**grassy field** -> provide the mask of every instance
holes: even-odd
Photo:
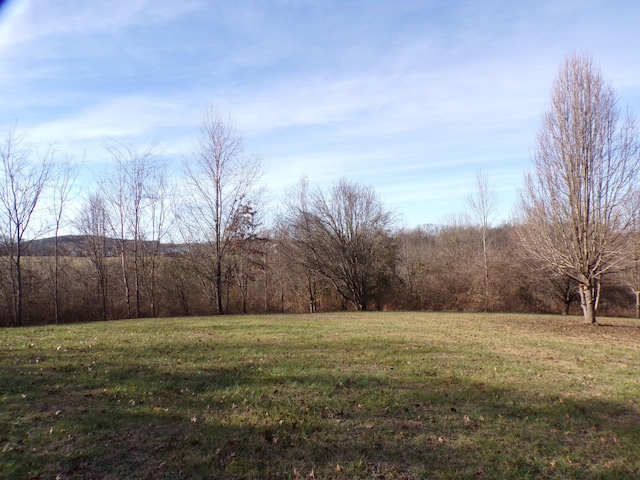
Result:
[[[0,330],[0,479],[158,478],[452,478],[640,478],[640,322],[604,319],[601,327],[586,326],[581,319],[543,316],[419,313],[343,313],[295,316],[248,316],[128,321]]]

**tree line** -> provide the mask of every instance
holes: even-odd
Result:
[[[536,140],[532,171],[527,174],[513,220],[495,225],[496,194],[486,174],[476,175],[476,188],[467,195],[467,212],[440,224],[401,229],[397,212],[387,209],[373,188],[344,178],[325,188],[313,186],[306,177],[290,188],[278,212],[267,225],[262,159],[244,150],[243,138],[229,117],[212,106],[204,112],[196,146],[182,158],[181,175],[173,175],[155,143],[141,150],[113,140],[104,145],[111,166],[97,176],[97,188],[78,199],[72,195],[83,162],[61,156],[51,148],[39,151],[14,127],[8,133],[0,151],[0,325],[19,325],[147,317],[244,313],[312,312],[342,309],[366,310],[405,309],[583,313],[586,322],[596,323],[596,310],[618,315],[640,312],[639,146],[636,120],[620,113],[616,94],[589,56],[573,54],[564,59]],[[74,235],[59,236],[71,227]],[[71,201],[81,206],[71,210]]]

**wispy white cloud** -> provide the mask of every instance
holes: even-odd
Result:
[[[543,109],[562,56],[573,50],[592,52],[606,76],[640,114],[640,48],[633,35],[640,5],[632,2],[595,0],[586,9],[581,1],[516,2],[501,0],[446,2],[402,1],[256,1],[238,2],[193,0],[178,2],[164,0],[70,1],[12,0],[0,24],[0,121],[17,119],[34,137],[79,149],[90,149],[108,136],[143,144],[157,138],[175,158],[188,150],[197,133],[201,110],[211,101],[229,112],[245,135],[247,147],[263,156],[271,185],[280,192],[306,172],[314,182],[328,183],[342,175],[371,184],[392,204],[412,210],[412,221],[442,214],[435,211],[456,206],[479,166],[486,168],[508,200],[527,163]]]
[[[173,2],[146,0],[96,0],[89,2],[81,0],[69,0],[62,2],[53,2],[46,0],[15,0],[8,5],[6,16],[0,23],[0,50],[54,36],[77,37],[92,33],[135,25],[151,25],[165,22],[174,18],[194,11],[202,7],[203,1],[186,0],[179,2]]]
[[[30,136],[43,144],[54,143],[59,147],[78,155],[83,151],[98,151],[108,137],[135,144],[147,144],[157,141],[163,143],[170,139],[170,143],[162,148],[173,154],[187,149],[189,145],[183,137],[192,135],[192,128],[199,114],[198,109],[190,109],[188,105],[179,102],[146,97],[141,94],[115,98],[108,101],[68,115],[34,125],[29,128]]]

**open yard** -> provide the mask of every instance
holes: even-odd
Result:
[[[0,330],[0,479],[161,478],[427,478],[640,478],[640,322],[604,318],[600,327],[586,326],[580,318],[503,314],[413,313],[342,313],[336,314],[158,319]]]

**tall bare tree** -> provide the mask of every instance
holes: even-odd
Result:
[[[260,239],[257,235],[256,211],[248,203],[238,214],[233,224],[229,226],[230,239],[232,244],[229,250],[229,267],[231,276],[235,278],[240,293],[241,305],[242,314],[247,314],[247,303],[249,291],[249,284],[254,281],[258,271],[264,271],[265,267],[263,249],[261,245],[267,239]]]
[[[54,270],[53,274],[54,306],[54,321],[58,325],[60,314],[60,295],[59,291],[60,263],[59,233],[65,222],[65,210],[71,198],[74,185],[82,166],[83,162],[76,162],[72,157],[66,156],[57,164],[53,174],[54,174],[51,203],[50,207],[54,223]]]
[[[433,300],[435,289],[429,280],[435,276],[436,266],[442,266],[438,261],[438,257],[435,246],[439,231],[437,226],[424,225],[408,230],[403,230],[397,233],[398,249],[398,257],[396,267],[396,274],[405,289],[398,299],[399,308],[419,309],[433,307],[433,303],[429,304],[429,300]],[[446,282],[436,282],[441,286]]]
[[[578,282],[582,309],[586,321],[595,325],[599,288],[603,275],[614,271],[620,260],[621,249],[626,240],[629,217],[623,209],[636,185],[640,164],[636,123],[630,115],[622,116],[617,104],[618,98],[612,86],[604,80],[600,71],[589,56],[574,53],[566,57],[552,90],[551,103],[544,115],[533,159],[534,171],[525,177],[525,186],[520,199],[521,221],[520,238],[523,245],[532,256],[560,276],[569,276]]]
[[[624,251],[624,263],[618,275],[620,282],[627,287],[633,292],[635,299],[635,318],[640,319],[640,191],[633,196],[632,201],[627,204],[630,216],[629,240]]]
[[[474,289],[473,280],[474,267],[469,260],[477,251],[476,243],[477,235],[475,229],[470,227],[464,215],[451,215],[445,219],[446,223],[438,229],[433,248],[430,253],[430,259],[432,274],[432,281],[429,286],[430,308],[445,309],[458,309],[477,308],[472,301]]]
[[[620,273],[622,283],[632,291],[635,301],[635,318],[640,320],[640,244],[636,243],[635,245],[631,246],[628,252],[628,256],[624,267]]]
[[[167,205],[165,168],[162,162],[156,145],[152,144],[141,152],[132,146],[113,141],[105,145],[113,161],[113,167],[102,180],[103,197],[108,201],[113,234],[118,238],[120,246],[120,256],[125,299],[128,317],[134,315],[137,319],[142,315],[144,274],[143,267],[147,254],[151,253],[153,259],[152,268],[156,265],[155,261],[160,241],[165,234]],[[155,314],[153,293],[150,302],[152,314]],[[149,271],[155,275],[155,267]],[[149,283],[155,286],[155,280]],[[146,242],[151,242],[151,249]]]
[[[487,176],[484,172],[480,171],[476,173],[476,191],[466,196],[466,202],[470,209],[470,218],[475,227],[479,230],[480,234],[482,249],[483,285],[483,303],[485,312],[489,310],[491,293],[490,290],[490,228],[494,217],[497,204],[497,199],[494,188],[490,184]]]
[[[80,212],[77,222],[77,229],[83,237],[82,249],[84,254],[89,260],[95,274],[96,290],[100,305],[100,317],[104,322],[108,317],[108,282],[107,257],[110,253],[107,243],[107,236],[110,231],[110,221],[105,199],[99,194],[94,194],[89,196]]]
[[[157,163],[150,171],[145,183],[145,192],[144,219],[141,226],[141,234],[137,237],[142,241],[139,249],[140,263],[142,276],[142,280],[148,301],[149,311],[152,317],[157,317],[158,273],[161,263],[161,244],[166,240],[173,224],[171,213],[169,186],[166,174],[165,164]]]
[[[0,148],[0,227],[1,245],[9,262],[8,275],[10,279],[12,294],[12,313],[14,326],[23,325],[23,303],[24,299],[22,258],[30,240],[42,233],[33,229],[32,221],[50,179],[52,168],[53,152],[51,148],[40,151],[26,141],[25,135],[17,133],[16,127],[13,125]]]
[[[228,263],[237,235],[238,224],[246,215],[247,209],[256,209],[260,204],[261,190],[258,183],[263,173],[262,161],[258,156],[245,154],[242,137],[228,116],[212,105],[205,112],[202,119],[198,141],[192,153],[184,159],[185,193],[180,211],[181,228],[183,237],[190,245],[190,257],[204,291],[211,297],[217,314],[224,314],[223,295],[223,285],[225,281],[225,269],[231,268]]]
[[[310,313],[316,313],[318,306],[318,297],[320,293],[326,286],[326,279],[319,270],[320,260],[308,243],[308,237],[312,227],[311,223],[313,216],[303,212],[310,212],[310,195],[308,177],[303,177],[294,187],[287,192],[284,213],[278,234],[278,239],[281,253],[286,260],[290,267],[290,273],[297,273],[291,282],[291,291],[297,296],[308,302]]]

